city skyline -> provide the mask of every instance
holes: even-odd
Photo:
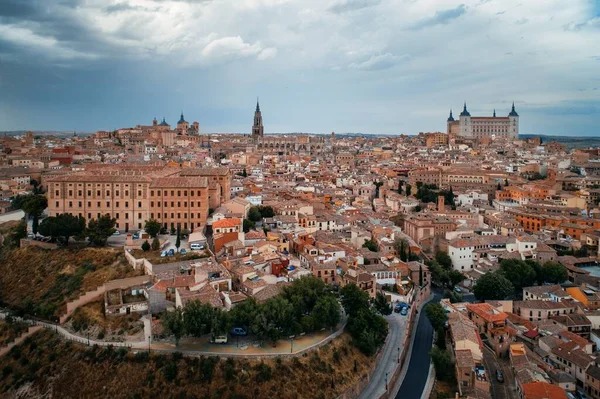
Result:
[[[380,134],[417,134],[423,131],[445,131],[449,109],[459,112],[465,100],[472,115],[508,115],[513,100],[521,116],[520,134],[597,136],[600,111],[598,68],[600,57],[593,44],[600,40],[600,10],[596,1],[577,0],[557,8],[543,1],[437,1],[425,2],[382,0],[293,1],[251,0],[234,2],[139,0],[84,3],[78,0],[47,1],[41,6],[10,0],[0,6],[0,131],[17,130],[97,131],[147,124],[155,117],[174,125],[182,109],[189,121],[199,121],[201,132],[233,132],[251,134],[255,97],[260,96],[265,133],[304,132],[353,132]]]

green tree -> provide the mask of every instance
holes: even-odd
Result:
[[[157,221],[153,219],[150,219],[145,222],[144,227],[145,232],[149,234],[151,238],[156,238],[157,236],[160,232],[161,228],[161,224]]]
[[[448,270],[448,275],[450,282],[451,286],[455,286],[461,282],[465,279],[465,277],[460,271],[456,270],[450,270],[449,272]]]
[[[290,285],[284,287],[281,295],[293,305],[296,318],[300,319],[303,315],[312,313],[313,310],[318,300],[323,297],[331,295],[330,289],[321,279],[311,276],[305,276],[296,280]]]
[[[372,252],[376,252],[379,250],[375,241],[371,239],[372,240],[365,240],[362,246],[363,248],[367,248],[368,249]]]
[[[476,298],[481,301],[490,300],[503,300],[510,295],[514,293],[514,288],[512,284],[501,272],[497,271],[498,272],[489,272],[480,277],[475,284],[473,292]]]
[[[145,252],[149,251],[151,248],[151,246],[147,239],[146,239],[142,245],[141,244],[141,249]]]
[[[422,287],[423,287],[423,274],[422,265],[420,265],[419,268],[419,286]]]
[[[242,172],[242,177],[244,177],[244,178],[248,176],[246,169],[245,167]]]
[[[403,261],[407,261],[408,259],[407,253],[406,250],[408,246],[407,240],[399,238],[396,238],[393,245],[395,251],[399,258]]]
[[[80,235],[85,229],[85,220],[81,217],[77,217],[70,214],[60,214],[54,217],[46,217],[39,226],[39,231],[42,235],[50,237],[55,240],[61,237],[67,245],[68,244],[70,237]]]
[[[516,293],[520,292],[522,288],[534,285],[537,279],[537,275],[533,267],[526,262],[518,260],[509,259],[505,259],[500,262],[500,271],[512,284]]]
[[[425,312],[431,323],[432,327],[436,330],[443,329],[447,320],[447,316],[444,307],[439,303],[430,303],[425,306]]]
[[[92,219],[88,222],[87,233],[89,241],[94,245],[99,246],[105,246],[108,238],[115,232],[116,219],[111,218],[109,214],[105,214],[97,219]]]
[[[257,206],[253,206],[255,207],[251,207],[248,213],[248,219],[252,221],[253,222],[257,222],[261,220],[262,220],[262,216]]]
[[[373,304],[378,313],[382,315],[388,315],[392,313],[392,309],[391,305],[387,302],[386,296],[382,293],[381,292],[377,292],[376,296],[373,302]]]
[[[181,234],[179,225],[177,226],[176,239],[175,245],[177,249],[178,251],[181,245]]]
[[[357,314],[349,317],[346,327],[347,330],[353,338],[352,342],[360,351],[369,356],[374,355],[379,347],[384,344],[388,331],[388,322],[381,316],[376,314],[369,308],[361,308]]]
[[[169,334],[174,336],[176,342],[176,346],[178,346],[180,338],[184,335],[185,331],[183,311],[181,307],[176,307],[173,311],[169,311],[165,312],[161,318],[161,323],[165,331]]]
[[[258,209],[260,213],[262,218],[272,217],[276,214],[271,206],[262,206],[262,205],[258,207]]]
[[[543,264],[541,269],[541,273],[543,281],[556,284],[562,283],[568,279],[568,272],[566,268],[562,264],[555,262],[550,261]]]
[[[230,312],[230,316],[231,322],[233,327],[240,327],[249,328],[256,316],[259,310],[259,307],[254,298],[250,297],[241,303],[232,308]]]
[[[409,184],[407,184],[406,187],[406,197],[411,196],[412,188],[413,187]]]
[[[47,200],[45,196],[41,195],[32,194],[24,196],[21,202],[21,209],[25,212],[27,216],[32,218],[32,231],[34,234],[38,234],[39,222],[39,218],[42,214],[44,210],[47,206]]]
[[[151,249],[156,251],[160,249],[160,242],[158,238],[159,237],[154,237],[152,241]]]
[[[399,182],[397,190],[398,194],[402,195],[403,191],[403,182],[404,184],[403,180],[399,180]]]
[[[244,233],[248,233],[251,230],[255,228],[255,223],[248,219],[243,219],[243,229]]]
[[[433,363],[437,378],[442,381],[450,382],[454,380],[455,366],[450,355],[449,351],[434,346],[430,352],[430,355]]]
[[[20,208],[30,217],[41,216],[43,212],[47,207],[47,200],[45,196],[41,195],[30,194],[25,196],[21,201]]]
[[[316,325],[320,327],[328,328],[332,330],[335,328],[341,319],[340,306],[336,299],[330,295],[322,296],[316,303],[312,311],[312,315]]]
[[[450,257],[447,252],[440,250],[436,252],[435,259],[441,266],[448,270],[452,269],[452,261]]]
[[[212,314],[211,328],[211,332],[213,336],[226,335],[229,330],[231,326],[230,318],[228,312],[218,308],[214,308]]]
[[[213,314],[215,310],[210,304],[202,304],[198,299],[187,303],[183,310],[183,321],[185,334],[192,336],[197,337],[207,334],[212,331]]]
[[[360,310],[369,308],[369,295],[354,284],[347,284],[340,290],[342,306],[343,306],[345,311],[349,316],[353,316],[357,315]]]

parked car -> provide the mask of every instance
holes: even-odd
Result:
[[[167,251],[162,251],[161,253],[161,257],[166,257],[167,255]]]
[[[504,383],[504,377],[502,373],[498,368],[496,371],[496,380],[500,383]]]
[[[29,233],[27,236],[28,239],[34,239],[35,237],[36,236],[32,233]]]
[[[454,292],[458,293],[462,293],[462,289],[460,287],[456,286],[454,288]]]
[[[213,343],[220,344],[224,344],[228,342],[228,340],[227,335],[224,335],[220,336],[214,336],[211,338],[211,342]]]
[[[577,390],[576,393],[576,397],[579,399],[587,399],[587,397],[585,393],[580,390]]]
[[[193,250],[204,250],[205,248],[205,246],[201,244],[197,243],[193,243],[190,245],[190,249]]]
[[[112,234],[115,236],[116,236],[120,235],[120,231],[118,230],[114,230],[116,231]]]
[[[133,234],[132,237],[134,239],[138,239],[140,238],[140,234],[141,233],[137,232]]]
[[[408,314],[408,308],[406,307],[402,307],[401,312],[400,310],[400,315],[405,316]]]
[[[167,255],[169,256],[173,256],[175,255],[175,251],[172,247],[170,250],[169,248]]]
[[[231,335],[234,336],[246,336],[248,333],[246,329],[241,327],[236,327],[231,330]]]
[[[186,251],[183,247],[180,251],[181,256],[182,255],[185,255],[186,253]]]

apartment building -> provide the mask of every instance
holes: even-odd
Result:
[[[47,178],[48,196],[48,208],[50,216],[67,213],[83,217],[87,220],[94,219],[106,214],[116,219],[116,228],[125,231],[143,228],[144,222],[151,218],[159,221],[164,228],[178,228],[192,230],[205,227],[210,208],[216,208],[229,197],[231,177],[227,168],[209,168],[187,169],[156,167],[110,167],[93,168],[80,172]]]

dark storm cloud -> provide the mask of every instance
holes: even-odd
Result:
[[[433,17],[425,19],[419,22],[413,26],[413,30],[418,30],[429,27],[439,25],[447,24],[460,17],[466,13],[467,8],[463,3],[456,8],[437,11]]]

